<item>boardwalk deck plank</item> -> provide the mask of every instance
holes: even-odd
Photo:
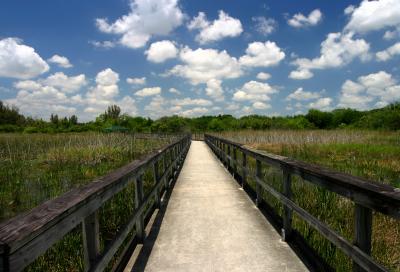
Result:
[[[204,142],[195,142],[191,146],[185,162],[170,199],[156,239],[146,262],[145,271],[309,271],[287,244],[281,241],[281,237],[263,216],[246,194],[220,163]],[[125,271],[129,271],[133,268],[128,266]]]

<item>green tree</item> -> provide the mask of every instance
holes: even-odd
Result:
[[[50,121],[50,122],[56,126],[58,125],[59,121],[58,115],[56,114],[51,114]]]
[[[77,125],[78,123],[78,117],[75,115],[73,115],[69,117],[69,123],[72,125]]]
[[[118,120],[119,116],[120,118],[121,108],[117,105],[109,105],[105,113],[105,119],[107,119]]]
[[[19,115],[19,111],[18,107],[5,105],[1,100],[0,103],[0,125],[10,124],[11,125],[23,125],[25,120],[24,116],[20,114]]]
[[[322,129],[326,129],[331,127],[332,119],[332,113],[328,112],[326,112],[314,109],[310,109],[306,116],[307,120],[312,123],[318,128]]]

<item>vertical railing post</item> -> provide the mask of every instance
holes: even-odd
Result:
[[[218,152],[218,156],[221,162],[223,160],[222,157],[222,149],[221,142],[218,140],[216,140],[216,144]]]
[[[168,167],[170,167],[169,169],[167,185],[169,189],[170,183],[170,181],[173,177],[174,168],[173,163],[174,158],[173,153],[173,147],[172,147],[169,152],[168,161]]]
[[[234,178],[237,178],[238,174],[237,173],[237,148],[233,146],[233,174]]]
[[[84,255],[85,271],[89,271],[94,264],[95,264],[96,260],[100,253],[99,225],[98,212],[96,211],[90,215],[85,218],[82,223],[82,229],[83,245]]]
[[[227,144],[227,168],[230,173],[231,171],[231,148],[230,144]]]
[[[259,206],[261,202],[262,197],[261,194],[261,185],[258,183],[262,181],[262,166],[261,161],[257,159],[256,162],[256,178],[257,176],[258,180],[256,180],[256,206]]]
[[[153,175],[155,186],[157,187],[159,183],[159,161],[157,161],[153,163]],[[157,190],[156,188],[155,197],[155,205],[158,210],[161,206],[161,201],[160,190],[159,186]]]
[[[225,145],[221,140],[220,142],[221,144],[221,148],[222,162],[225,166],[226,164],[226,160],[225,149]]]
[[[282,240],[285,241],[289,241],[292,231],[292,209],[285,205],[284,206],[283,222],[282,235]],[[292,182],[291,174],[285,169],[283,169],[283,194],[289,199],[293,198],[292,197],[291,180]]]
[[[176,162],[175,160],[177,157],[177,145],[174,145],[172,155],[173,155],[172,158],[173,167],[172,168],[172,179],[176,178],[175,177],[176,166]]]
[[[142,174],[137,177],[135,184],[135,209],[137,210],[140,206],[142,203],[144,198],[143,183],[143,174]],[[136,223],[136,234],[139,241],[139,243],[143,243],[145,238],[144,217],[142,211],[138,217],[138,219]]]
[[[165,178],[164,179],[164,190],[167,190],[167,186],[169,178],[169,174],[168,167],[169,169],[169,164],[167,164],[167,158],[169,150],[166,150],[164,154],[163,155],[163,174]]]
[[[355,205],[355,238],[354,245],[361,249],[365,253],[369,255],[371,254],[371,247],[372,225],[372,210],[357,203]],[[367,270],[362,269],[359,265],[353,262],[353,271],[361,272]]]
[[[241,185],[243,189],[244,187],[247,182],[247,154],[244,152],[242,152],[242,183]]]

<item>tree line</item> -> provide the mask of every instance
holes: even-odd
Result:
[[[363,111],[348,108],[329,111],[322,111],[314,109],[310,109],[307,114],[290,116],[276,116],[250,115],[237,118],[231,115],[204,116],[191,118],[178,116],[172,116],[164,117],[154,120],[150,118],[136,117],[121,113],[120,107],[116,105],[109,106],[106,111],[98,116],[94,121],[86,122],[80,122],[75,114],[67,117],[61,117],[56,114],[51,114],[49,121],[38,118],[27,117],[21,114],[16,106],[9,106],[0,101],[0,132],[48,133],[69,132],[100,131],[116,131],[145,132],[179,133],[190,132],[214,132],[250,129],[258,130],[275,129],[330,129],[343,128],[354,129],[358,128],[365,129],[400,130],[400,102],[391,104],[383,108]]]

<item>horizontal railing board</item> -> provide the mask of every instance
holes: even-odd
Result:
[[[359,262],[363,264],[363,268],[372,271],[387,271],[384,267],[377,263],[369,256],[353,245],[323,222],[320,221],[305,210],[300,207],[294,202],[286,197],[281,193],[276,190],[258,178],[259,177],[253,176],[257,183],[261,185],[265,190],[272,194],[272,195],[294,211],[302,218],[309,223],[312,227],[318,231],[326,238],[334,244],[349,256],[351,256]]]
[[[45,231],[44,226],[51,222],[56,224],[57,216],[65,216],[80,205],[85,205],[89,197],[96,197],[109,189],[109,186],[115,186],[118,181],[123,178],[132,173],[131,178],[138,176],[143,168],[158,158],[159,154],[164,150],[176,144],[176,142],[166,147],[147,156],[142,160],[136,160],[90,183],[78,188],[73,189],[61,196],[45,202],[26,213],[17,216],[5,222],[0,225],[0,241],[9,245],[12,253],[18,247],[18,243],[23,243],[24,239],[30,239],[34,232],[38,230]],[[29,233],[29,237],[25,236]]]
[[[286,207],[295,212],[312,227],[353,260],[355,268],[363,269],[365,271],[387,271],[387,269],[375,261],[369,254],[369,250],[371,241],[369,236],[356,237],[363,245],[361,249],[357,244],[352,244],[339,234],[313,216],[290,199],[290,196],[285,195],[266,183],[261,176],[248,169],[248,164],[243,165],[238,162],[236,154],[230,157],[230,146],[246,155],[254,158],[257,162],[258,170],[260,162],[279,168],[287,175],[293,174],[301,176],[305,180],[346,197],[353,201],[372,216],[371,208],[395,218],[399,218],[400,190],[384,184],[372,183],[371,181],[335,171],[316,165],[306,163],[280,156],[263,152],[252,150],[240,144],[218,137],[206,135],[205,139],[207,143],[211,148],[220,158],[229,170],[231,165],[235,167],[232,174],[236,177],[237,173],[237,168],[256,181],[256,185],[261,187],[275,197]],[[366,228],[372,227],[362,225],[358,222],[356,231],[367,233]],[[228,151],[223,145],[220,149],[221,143],[228,145]]]
[[[256,151],[248,148],[243,145],[218,137],[207,135],[209,137],[213,137],[224,143],[233,145],[243,152],[261,161],[276,167],[285,168],[291,173],[301,176],[305,180],[315,183],[322,187],[324,187],[337,193],[358,203],[378,211],[396,218],[400,218],[400,189],[384,184],[379,183],[362,178],[339,172],[317,165],[303,162],[285,157],[264,152]],[[233,157],[226,155],[231,162]]]
[[[13,271],[17,271],[21,270],[35,259],[76,226],[81,223],[83,218],[87,217],[101,207],[104,202],[123,189],[134,179],[141,174],[156,161],[157,161],[164,152],[172,149],[186,141],[187,144],[186,149],[190,145],[188,136],[181,139],[159,150],[148,155],[142,160],[136,160],[129,164],[118,169],[113,172],[98,179],[91,183],[72,190],[52,200],[47,201],[28,212],[15,217],[0,225],[0,245],[3,244],[7,247],[7,259],[9,267]],[[186,150],[182,149],[178,157],[172,160],[171,166],[176,166],[177,161]],[[2,261],[5,259],[0,255]]]

